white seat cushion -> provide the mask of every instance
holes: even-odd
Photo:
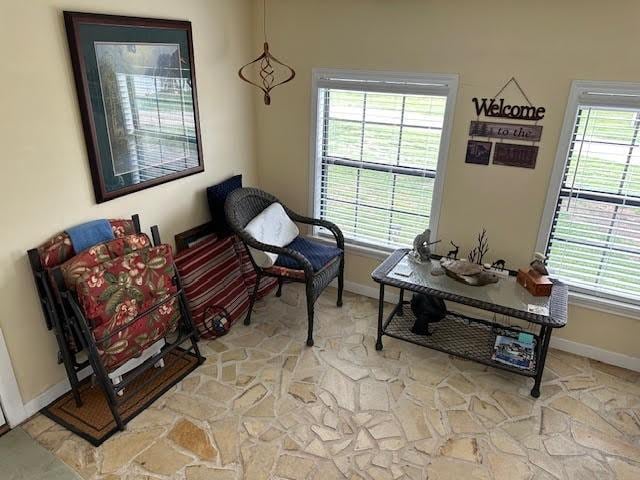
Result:
[[[280,203],[273,203],[248,223],[244,230],[258,241],[272,246],[283,247],[293,241],[299,234],[299,229],[295,224],[288,216]],[[268,268],[274,265],[278,255],[274,253],[266,252],[249,247],[249,250],[256,264],[263,268]]]

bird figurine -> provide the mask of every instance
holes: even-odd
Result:
[[[539,252],[535,252],[533,261],[530,263],[530,267],[536,272],[541,275],[545,276],[549,274],[545,264],[546,256]]]
[[[431,243],[430,238],[431,234],[430,229],[427,228],[424,232],[416,236],[413,242],[413,251],[411,256],[413,260],[420,263],[429,262],[431,258],[431,250],[430,246],[439,242],[439,240]]]

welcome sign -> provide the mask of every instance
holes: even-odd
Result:
[[[535,168],[538,151],[538,146],[534,144],[540,141],[543,127],[535,124],[481,121],[479,117],[505,118],[528,122],[537,122],[545,117],[546,107],[535,106],[529,99],[515,78],[511,77],[493,97],[482,98],[476,97],[472,98],[478,120],[470,122],[469,134],[471,138],[468,142],[465,163],[488,165],[493,150],[493,164],[529,168]],[[527,103],[508,103],[501,95],[510,84],[514,85]],[[523,143],[501,143],[503,139]],[[491,140],[485,142],[473,138],[483,137]],[[495,145],[495,149],[491,139],[500,139]]]
[[[506,104],[503,98],[498,101],[494,98],[489,99],[485,98],[479,99],[475,96],[472,100],[475,106],[477,116],[483,115],[491,117],[497,117],[536,121],[543,119],[546,111],[545,107],[536,107],[532,105],[516,105]]]

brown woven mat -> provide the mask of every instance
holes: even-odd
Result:
[[[41,411],[44,415],[85,439],[97,447],[118,431],[117,427],[106,400],[106,396],[102,388],[97,384],[93,385],[90,377],[81,382],[80,390],[83,403],[82,407],[77,407],[70,391],[50,404]],[[170,388],[195,369],[198,365],[198,360],[196,356],[181,350],[174,350],[165,357],[165,364],[159,375],[132,396],[127,396],[127,390],[132,391],[159,371],[154,368],[149,369],[124,390],[123,402],[118,409],[125,424],[140,413]]]

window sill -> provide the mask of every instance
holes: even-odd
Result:
[[[640,320],[640,305],[633,304],[615,300],[573,291],[569,291],[569,303],[573,305],[598,311],[634,319]]]
[[[350,243],[345,240],[345,251],[348,253],[371,258],[381,261],[385,260],[395,250],[382,247],[377,248]],[[313,235],[309,235],[309,238],[328,244],[335,246],[335,241],[333,236],[327,236],[315,234]]]

